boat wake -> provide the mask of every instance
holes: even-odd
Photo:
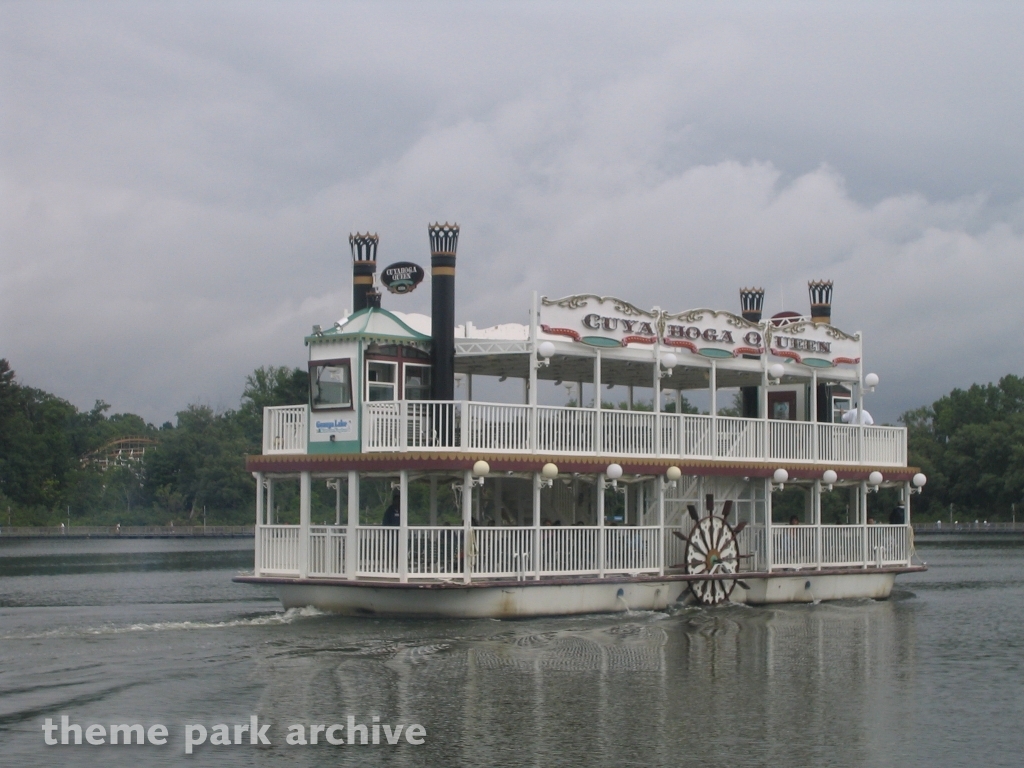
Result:
[[[183,631],[231,628],[251,626],[286,625],[302,619],[327,615],[325,612],[310,606],[299,608],[292,608],[282,612],[221,621],[173,621],[146,623],[136,623],[125,625],[105,625],[98,627],[61,627],[34,634],[8,634],[0,635],[0,640],[26,640],[58,637],[115,635],[139,632]]]

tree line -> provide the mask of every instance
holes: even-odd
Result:
[[[110,405],[100,400],[87,412],[54,395],[19,383],[7,360],[0,359],[0,524],[21,525],[93,524],[97,525],[198,524],[205,518],[209,524],[241,524],[251,522],[256,485],[245,469],[245,455],[261,453],[263,407],[299,403],[308,400],[308,373],[302,369],[270,366],[257,369],[246,378],[239,408],[218,413],[206,405],[193,404],[176,414],[175,423],[167,422],[158,427],[131,413],[110,414]],[[142,460],[115,456],[110,448],[119,438],[141,438],[147,443]]]
[[[298,368],[263,366],[246,377],[238,408],[217,413],[205,405],[192,404],[158,427],[131,413],[109,413],[111,406],[100,400],[87,412],[52,394],[19,383],[7,360],[0,359],[0,525],[97,524],[101,525],[198,524],[205,517],[209,524],[242,524],[253,520],[254,480],[244,469],[245,455],[261,453],[263,407],[307,402],[308,373]],[[908,429],[909,464],[920,467],[929,479],[922,495],[913,499],[914,519],[1009,519],[1024,502],[1024,378],[1007,374],[999,382],[956,389],[929,405],[905,413],[900,420]],[[144,438],[147,442],[143,460],[112,458],[104,463],[105,448],[121,438]],[[298,513],[294,490],[286,483],[277,495],[283,521]],[[333,507],[333,495],[318,487],[314,503],[326,516]],[[381,490],[381,501],[370,506],[386,504],[386,492]]]

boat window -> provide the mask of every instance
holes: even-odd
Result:
[[[350,361],[346,360],[335,360],[311,364],[310,371],[311,404],[313,409],[338,408],[352,408],[352,395]]]
[[[842,423],[842,418],[852,407],[852,400],[848,397],[833,397],[833,423]]]
[[[367,361],[367,400],[371,402],[384,401],[391,401],[396,399],[397,364],[392,362],[374,361]]]
[[[431,367],[422,365],[404,364],[404,400],[430,400],[431,378]]]

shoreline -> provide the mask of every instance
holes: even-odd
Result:
[[[0,527],[0,540],[5,539],[137,539],[170,538],[182,539],[197,538],[254,538],[254,526],[200,526],[119,526],[74,526],[69,528],[55,527],[30,527],[24,526]]]

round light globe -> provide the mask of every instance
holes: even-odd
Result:
[[[833,470],[827,470],[823,473],[822,480],[826,484],[831,485],[837,482],[838,478],[837,473]]]
[[[606,469],[605,475],[610,479],[616,480],[622,477],[623,473],[623,468],[618,463],[611,463]]]
[[[546,359],[552,357],[555,353],[555,345],[549,341],[543,341],[538,347],[538,352],[541,357]]]
[[[483,460],[478,460],[473,466],[473,474],[478,477],[489,475],[490,468],[488,463]]]
[[[788,471],[782,468],[779,468],[774,471],[773,476],[773,481],[777,484],[782,484],[788,481],[789,477]]]
[[[661,364],[665,369],[670,370],[674,368],[678,363],[678,358],[673,352],[665,352],[661,358]]]
[[[927,482],[927,477],[922,473],[917,473],[913,476],[912,481],[913,485],[918,488],[922,488]]]
[[[556,464],[548,462],[544,465],[541,471],[542,476],[547,479],[553,479],[557,477],[559,472]]]
[[[873,486],[877,486],[881,484],[883,480],[883,474],[877,471],[874,471],[869,474],[868,483]]]
[[[873,373],[868,373],[864,378],[864,385],[871,388],[876,387],[879,383],[879,378],[877,374]]]
[[[675,466],[670,466],[666,471],[665,475],[668,480],[673,482],[679,480],[682,474],[680,468]]]
[[[786,371],[784,365],[776,363],[769,367],[768,372],[770,377],[774,379],[780,379],[784,376]]]

